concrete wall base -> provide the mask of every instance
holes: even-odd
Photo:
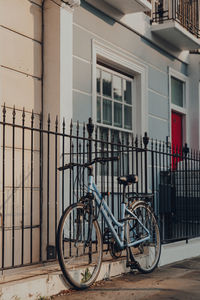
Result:
[[[12,280],[8,280],[9,276],[3,276],[0,279],[0,300],[34,300],[38,299],[43,296],[48,297],[55,295],[61,292],[61,291],[69,289],[69,287],[62,276],[60,271],[55,265],[53,269],[46,266],[46,270],[44,266],[40,268],[38,267],[34,274],[33,269],[30,273],[29,271],[23,272],[23,277],[20,272],[19,274],[14,276]],[[184,241],[178,242],[171,244],[163,245],[161,255],[159,266],[161,266],[182,260],[200,255],[200,238],[196,238],[188,241],[188,244]],[[124,258],[123,260],[111,261],[105,261],[102,265],[100,273],[97,280],[104,280],[114,276],[129,272],[130,268],[126,268],[126,261]]]
[[[161,266],[165,265],[193,257],[200,256],[200,238],[196,238],[188,240],[187,244],[186,241],[181,241],[170,244],[162,245],[161,257],[160,258],[159,266]]]

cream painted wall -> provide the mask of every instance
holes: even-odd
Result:
[[[29,112],[33,109],[38,114],[41,110],[41,55],[42,47],[41,43],[42,35],[42,0],[36,0],[32,1],[24,0],[0,0],[0,83],[0,101],[1,105],[5,102],[8,107],[15,105],[17,109],[22,109],[23,105]]]
[[[42,71],[42,0],[0,0],[0,107],[0,120],[2,120],[2,106],[5,102],[6,108],[6,121],[9,122],[13,120],[12,109],[15,104],[16,112],[16,124],[22,124],[22,111],[24,106],[26,111],[25,125],[31,127],[31,112],[33,109],[35,113],[35,126],[38,126],[39,114],[41,111],[42,79],[41,81]],[[5,192],[4,201],[5,227],[6,227],[4,240],[6,253],[4,262],[4,266],[10,266],[12,263],[12,227],[13,221],[12,214],[14,201],[15,222],[14,253],[14,265],[21,264],[21,258],[22,232],[21,228],[22,222],[22,199],[24,198],[24,225],[26,227],[30,226],[31,180],[31,140],[30,131],[25,131],[24,142],[24,177],[22,169],[22,130],[15,128],[15,150],[14,154],[15,158],[14,171],[15,176],[14,185],[12,180],[13,168],[13,154],[12,150],[13,140],[13,133],[12,128],[7,126],[5,133]],[[39,224],[39,210],[40,204],[39,199],[39,150],[38,152],[39,139],[35,133],[33,141],[34,145],[33,158],[33,168],[34,168],[32,189],[33,201],[33,225]],[[33,262],[39,260],[39,227],[33,230]],[[24,263],[30,262],[30,242],[29,244],[31,232],[29,228],[24,231],[24,240],[26,241],[24,249]],[[0,175],[0,217],[3,213],[2,197],[2,171]],[[0,128],[0,164],[2,169],[2,125]],[[0,251],[0,265],[2,265],[2,248]],[[22,198],[22,189],[24,179],[24,196]],[[2,246],[2,231],[0,230],[0,238]],[[2,217],[0,220],[0,228],[2,224]]]
[[[34,126],[39,127],[39,114],[43,107],[43,128],[47,129],[48,112],[51,114],[51,129],[55,131],[55,120],[57,114],[60,120],[59,124],[62,130],[62,119],[66,118],[66,127],[69,131],[69,124],[72,117],[72,58],[73,9],[59,0],[44,0],[44,38],[42,42],[42,0],[0,0],[0,105],[6,104],[6,121],[13,121],[12,108],[15,104],[16,112],[16,124],[22,124],[22,110],[25,106],[26,116],[25,124],[30,127],[31,123],[31,111],[34,110],[37,121]],[[16,149],[14,153],[15,158],[14,171],[15,179],[13,185],[13,153],[12,149],[13,143],[13,128],[6,128],[5,155],[5,209],[5,225],[7,229],[5,233],[5,239],[7,254],[4,262],[7,267],[12,264],[12,249],[13,201],[14,203],[15,219],[14,224],[19,227],[15,232],[15,257],[14,264],[21,264],[20,258],[22,237],[21,223],[22,225],[23,179],[24,181],[24,221],[25,226],[30,226],[31,188],[30,178],[31,174],[31,140],[30,131],[25,130],[24,177],[23,172],[22,130],[15,127],[15,145]],[[47,159],[47,135],[43,134],[43,204],[44,210],[43,215],[42,238],[44,246],[42,250],[44,260],[46,256],[47,226],[47,205],[48,193],[50,205],[52,209],[50,227],[49,243],[54,245],[55,191],[55,185],[50,183],[55,181],[55,144],[54,135],[50,140],[50,163],[48,172]],[[39,224],[40,208],[40,172],[39,168],[40,164],[38,147],[39,143],[39,133],[34,132],[33,175],[33,225]],[[37,261],[39,257],[39,228],[35,228],[33,232],[34,238],[33,261]],[[30,261],[30,242],[24,250],[24,263]],[[0,178],[0,218],[2,214],[2,172]],[[28,228],[23,235],[29,242],[31,232]],[[60,157],[60,142],[58,138],[58,165]],[[71,1],[71,6],[79,6],[79,1]],[[44,50],[44,69],[42,70],[42,50]],[[0,246],[0,265],[1,267],[2,254]],[[2,147],[0,152],[0,162],[2,162]],[[2,132],[0,132],[0,142],[2,146]],[[66,142],[65,152],[70,144]],[[44,75],[42,88],[42,72]],[[48,177],[50,184],[48,190]],[[0,240],[2,238],[0,229]]]
[[[50,0],[46,0],[44,7],[44,24],[45,22],[44,31],[44,115],[46,120],[48,113],[55,115],[59,114],[60,108],[59,104],[60,94],[60,33],[60,7]]]

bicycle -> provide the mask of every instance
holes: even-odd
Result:
[[[104,163],[110,161],[116,161],[119,157],[111,157],[107,158],[96,158],[92,161],[84,164],[74,163],[67,164],[63,167],[57,169],[62,170],[71,169],[77,166],[88,169],[88,193],[80,199],[79,202],[71,205],[64,211],[59,223],[57,235],[57,250],[59,263],[64,276],[69,284],[76,289],[85,289],[94,283],[100,271],[102,261],[103,245],[102,236],[98,221],[98,217],[100,213],[107,224],[107,230],[112,238],[112,244],[111,251],[114,257],[118,257],[122,250],[126,250],[126,265],[132,269],[137,269],[143,273],[148,273],[153,271],[158,264],[160,256],[161,248],[159,228],[152,209],[149,203],[153,195],[151,194],[134,194],[130,197],[125,191],[127,186],[138,182],[138,176],[132,175],[118,177],[118,183],[123,186],[123,197],[121,205],[121,216],[119,220],[115,218],[103,197],[94,182],[93,169],[93,164],[98,163]]]

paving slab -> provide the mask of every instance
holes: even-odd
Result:
[[[18,299],[23,300],[28,300],[49,299],[54,295],[60,295],[65,294],[65,296],[73,294],[69,286],[63,278],[58,262],[51,262],[44,264],[7,270],[2,272],[0,276],[0,300],[14,300]],[[159,267],[166,265],[173,262],[174,264],[168,270],[169,279],[165,278],[165,282],[171,278],[176,274],[176,276],[182,276],[181,282],[186,282],[185,284],[190,281],[191,276],[198,281],[199,275],[199,258],[187,261],[187,269],[185,263],[179,261],[191,257],[197,257],[200,253],[200,238],[196,238],[187,242],[182,241],[167,245],[162,245],[161,258],[160,257]],[[137,299],[144,298],[146,294],[150,297],[162,297],[159,289],[160,287],[153,283],[148,281],[148,278],[153,278],[154,282],[157,277],[147,277],[150,276],[156,276],[158,271],[158,278],[165,269],[159,268],[155,273],[142,277],[143,275],[133,272],[127,277],[123,280],[116,283],[116,286],[114,291],[105,290],[103,293],[104,297],[111,298],[115,295],[116,300],[124,300],[124,295],[131,299],[137,290]],[[92,289],[98,287],[101,292],[101,286],[110,282],[111,282],[111,289],[114,285],[116,281],[110,281],[112,278],[122,274],[130,272],[130,269],[126,267],[126,257],[122,256],[116,260],[112,258],[108,252],[104,252],[103,259],[103,263],[97,281],[93,287],[89,291],[89,299],[103,299],[102,295],[98,296],[95,291],[91,298]],[[198,295],[197,299],[200,299],[198,287],[191,288]],[[131,287],[122,285],[127,281],[132,283]],[[147,286],[150,285],[148,295],[147,290],[143,290],[143,286]],[[133,295],[129,293],[130,288],[134,287]],[[166,290],[165,286],[162,287],[162,292]],[[117,289],[119,285],[122,289],[122,291]],[[183,287],[184,295],[188,295],[187,294]],[[76,300],[79,295],[76,291]],[[168,295],[169,297],[170,290],[168,290]],[[82,293],[80,297],[81,299],[83,294]],[[140,287],[140,280],[142,284]],[[115,289],[118,294],[116,295]]]
[[[137,272],[128,273],[121,276],[98,282],[87,290],[81,291],[67,290],[69,291],[62,291],[59,296],[54,296],[52,300],[89,300],[93,299],[98,300],[102,299],[117,300],[138,300],[142,299],[147,300],[180,300],[200,300],[200,256],[195,258],[186,260],[162,267],[156,269],[153,273],[147,274],[141,274]]]

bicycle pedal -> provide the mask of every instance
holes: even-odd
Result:
[[[127,262],[126,266],[131,268],[131,270],[134,269],[138,269],[139,263],[135,261],[130,261],[132,262]]]

